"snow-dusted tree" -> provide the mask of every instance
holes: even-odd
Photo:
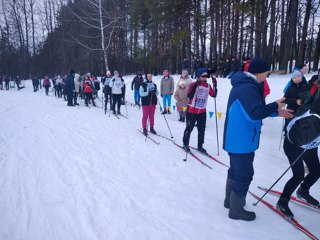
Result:
[[[73,34],[69,34],[74,41],[91,51],[98,51],[102,52],[104,64],[105,71],[109,70],[108,57],[108,51],[111,45],[112,36],[115,30],[115,28],[119,27],[120,19],[126,16],[119,16],[114,14],[117,12],[106,8],[107,4],[103,4],[103,0],[85,0],[75,8],[70,7],[73,15],[79,20],[81,25],[85,27],[87,31],[91,33],[90,35]],[[88,40],[93,38],[99,39],[100,45],[98,48],[96,45],[92,44]],[[92,33],[96,34],[98,35],[93,35]]]

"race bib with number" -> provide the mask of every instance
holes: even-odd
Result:
[[[194,97],[191,103],[191,106],[200,109],[205,109],[207,105],[209,92],[209,86],[207,87],[202,86],[198,86],[194,95]]]

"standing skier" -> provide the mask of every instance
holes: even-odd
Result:
[[[114,77],[110,82],[109,86],[112,88],[113,104],[112,108],[113,112],[113,114],[121,114],[120,110],[121,104],[122,99],[123,95],[122,89],[124,85],[124,81],[119,74],[119,72],[118,71],[114,71]],[[116,113],[115,106],[117,103],[117,111]]]
[[[85,100],[85,104],[87,107],[91,99],[93,106],[97,106],[96,105],[95,103],[92,95],[93,91],[93,86],[92,82],[87,74],[86,76],[85,74],[83,86],[84,88]]]
[[[75,88],[74,81],[74,75],[75,73],[73,69],[71,69],[69,74],[66,80],[65,91],[67,95],[67,99],[68,103],[67,106],[74,106],[73,101],[73,97]]]
[[[205,134],[206,120],[206,108],[208,100],[208,96],[216,97],[217,90],[207,83],[207,79],[208,75],[207,69],[203,68],[198,68],[198,80],[190,85],[188,92],[189,103],[186,115],[186,127],[184,132],[183,141],[184,148],[186,151],[190,151],[189,145],[190,137],[192,130],[197,122],[198,136],[198,150],[201,152],[206,153],[206,151],[203,147]],[[216,78],[212,78],[213,84],[216,87]]]
[[[135,105],[140,105],[140,97],[141,97],[139,93],[140,87],[142,85],[143,81],[142,75],[139,71],[136,76],[134,78],[131,84],[131,90],[134,90],[134,97]]]
[[[43,87],[45,88],[45,92],[48,97],[48,95],[50,86],[51,86],[50,80],[49,80],[48,76],[45,76],[45,78],[43,82]]]
[[[150,73],[146,74],[146,79],[142,84],[139,91],[140,93],[141,98],[143,115],[142,119],[142,123],[143,133],[145,136],[148,134],[147,127],[147,120],[149,119],[150,128],[150,132],[156,135],[156,131],[154,129],[154,118],[156,106],[158,102],[157,96],[158,94],[157,86],[152,80],[152,75],[153,74]]]
[[[177,102],[176,105],[177,105],[177,109],[179,113],[179,121],[184,122],[185,122],[186,108],[188,104],[188,90],[186,80],[182,79],[181,78],[178,84],[179,86],[176,90],[174,94],[174,97]]]
[[[106,72],[106,76],[104,77],[102,81],[104,85],[103,92],[104,92],[105,100],[105,113],[107,110],[107,106],[109,100],[110,102],[110,109],[112,109],[112,88],[108,85],[110,85],[110,81],[111,81],[113,77],[112,78],[111,73],[109,70]]]
[[[160,92],[161,96],[163,99],[163,106],[164,108],[162,114],[167,114],[165,113],[171,114],[170,109],[171,111],[171,99],[174,92],[174,81],[172,77],[170,75],[169,77],[169,72],[168,70],[164,70],[163,75],[164,75],[162,79],[161,78],[160,88]]]
[[[248,221],[253,221],[256,217],[255,213],[247,211],[243,208],[248,190],[254,174],[253,164],[255,152],[258,148],[262,123],[262,119],[266,118],[272,114],[281,116],[292,117],[291,110],[281,109],[285,104],[283,98],[275,102],[266,105],[263,94],[263,86],[262,82],[265,80],[269,73],[270,68],[268,63],[263,59],[259,57],[255,57],[250,64],[248,72],[236,72],[231,79],[232,88],[229,97],[227,108],[227,112],[224,129],[224,136],[223,149],[228,152],[230,160],[230,167],[228,171],[226,187],[226,194],[224,204],[225,208],[230,208],[229,213],[229,218],[234,219],[240,219]]]
[[[318,154],[318,147],[306,150],[299,146],[301,144],[296,144],[292,143],[293,137],[290,142],[289,135],[287,131],[287,127],[291,120],[286,120],[285,129],[285,138],[283,148],[291,166],[293,175],[286,183],[277,205],[278,209],[285,214],[287,218],[293,218],[294,215],[288,206],[291,196],[297,187],[301,184],[297,191],[298,198],[303,199],[310,204],[315,206],[319,206],[319,201],[312,197],[309,193],[311,186],[320,178],[320,166]],[[311,96],[307,100],[305,94],[309,87],[305,79],[303,79],[300,71],[296,70],[293,73],[290,85],[287,89],[285,94],[287,106],[288,109],[291,109],[295,112],[300,111],[299,107],[306,108],[306,106],[302,106],[305,99],[308,107],[313,103],[319,106],[319,98],[318,87],[319,81],[315,82]],[[309,171],[308,175],[304,178],[305,171],[303,162],[305,162]],[[308,136],[320,133],[316,130],[312,129]],[[299,130],[300,133],[307,130],[307,124],[303,124],[303,129]],[[317,122],[310,122],[311,125],[318,126]],[[297,162],[293,162],[300,156],[300,158]],[[299,137],[300,141],[306,138]],[[301,114],[298,113],[295,117],[297,117]],[[294,128],[292,128],[291,137]],[[315,117],[316,120],[320,118]],[[315,110],[313,114],[316,114]],[[302,118],[300,121],[304,121]]]

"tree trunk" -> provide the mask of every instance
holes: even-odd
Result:
[[[262,0],[256,0],[255,7],[255,17],[256,21],[255,22],[255,55],[257,55],[261,56],[261,41],[262,37],[261,36],[261,16]]]
[[[291,54],[292,48],[292,47],[295,43],[296,29],[297,22],[298,4],[298,0],[291,0],[289,4],[288,10],[287,15],[288,13],[287,19],[289,20],[288,25],[288,31],[285,38],[284,49],[283,57],[281,62],[280,63],[280,69],[284,69],[287,73],[288,60],[289,62]]]
[[[297,62],[300,63],[304,63],[305,58],[306,44],[306,40],[308,32],[308,26],[310,17],[312,2],[312,0],[307,0],[306,7],[305,17],[304,20],[302,30],[301,42],[300,43],[299,49]]]
[[[276,0],[271,0],[270,5],[271,9],[270,24],[270,32],[269,41],[266,54],[266,58],[269,63],[273,62],[272,60],[272,56],[275,39],[276,23],[276,15],[275,17],[276,11]]]
[[[319,67],[320,53],[320,25],[318,25],[318,33],[316,43],[315,53],[313,59],[314,64],[313,67],[313,71],[317,71]]]

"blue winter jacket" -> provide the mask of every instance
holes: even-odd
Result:
[[[237,72],[231,79],[232,88],[229,96],[226,119],[224,129],[224,137],[223,148],[226,152],[241,154],[254,152],[259,146],[259,142],[262,123],[262,119],[263,119],[273,114],[275,117],[277,114],[277,110],[278,106],[276,102],[271,103],[266,105],[263,94],[263,84],[257,82],[250,74],[242,72]]]

